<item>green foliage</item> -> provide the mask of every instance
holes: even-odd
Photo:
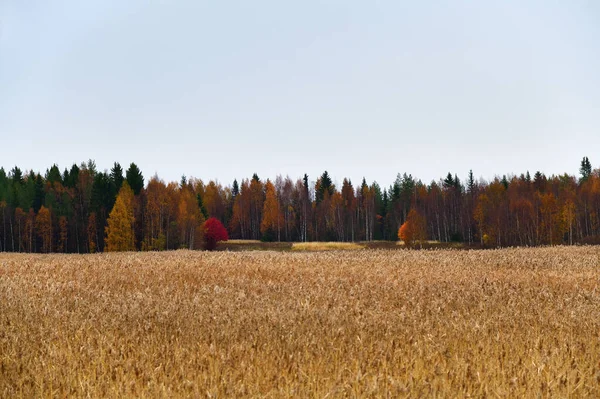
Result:
[[[580,165],[580,171],[581,177],[580,181],[587,181],[592,172],[592,167],[591,162],[590,162],[588,157],[583,157],[583,158]]]
[[[44,180],[40,174],[37,174],[34,179],[34,184],[35,184],[34,188],[33,207],[35,214],[39,211],[43,204],[45,199]]]
[[[203,203],[203,201],[201,195],[198,193],[196,197],[197,199],[198,206],[202,214],[205,219],[208,219],[208,213]]]
[[[80,168],[75,164],[73,164],[71,168],[67,173],[66,169],[63,177],[64,185],[67,187],[72,188],[76,187],[77,183],[78,183],[79,179]]]
[[[45,180],[52,184],[57,183],[62,183],[63,182],[61,174],[59,169],[57,165],[53,164],[51,168],[47,170],[45,176]]]
[[[126,172],[126,178],[127,182],[133,191],[134,195],[138,195],[144,186],[144,178],[139,168],[135,163],[131,163],[129,168]]]
[[[325,197],[325,195],[332,196],[335,190],[332,181],[327,171],[325,171],[321,176],[317,182],[316,199],[318,205]]]

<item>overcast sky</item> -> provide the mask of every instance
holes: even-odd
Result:
[[[577,173],[581,157],[588,155],[594,167],[600,167],[600,1],[354,1],[274,1],[0,0],[0,165],[44,172],[53,162],[62,168],[93,158],[101,171],[114,163],[137,162],[147,178],[156,173],[167,181],[178,180],[182,174],[226,183],[256,174],[265,178],[283,174],[296,178],[307,172],[312,181],[326,169],[338,183],[347,175],[357,184],[363,176],[387,187],[398,173],[408,172],[426,182],[445,176],[449,171],[464,179],[471,168],[476,176],[490,179],[495,175],[540,170],[548,174]]]

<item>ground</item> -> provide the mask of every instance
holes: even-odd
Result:
[[[557,247],[551,248],[474,251],[440,250],[427,251],[377,250],[197,252],[189,251],[84,255],[46,255],[0,254],[0,397],[88,396],[97,397],[313,397],[368,396],[407,397],[440,396],[560,397],[600,395],[600,250],[596,247]]]

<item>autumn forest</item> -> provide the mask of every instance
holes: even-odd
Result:
[[[279,176],[273,181],[254,175],[225,186],[217,182],[183,177],[180,182],[166,183],[155,175],[146,182],[139,168],[133,162],[126,170],[116,162],[110,170],[100,172],[93,161],[62,170],[54,164],[43,174],[23,171],[17,166],[8,171],[0,167],[0,251],[89,253],[116,250],[139,250],[200,249],[205,242],[206,220],[213,219],[226,227],[229,238],[271,241],[347,241],[398,240],[399,232],[416,241],[460,242],[467,247],[533,246],[600,242],[600,169],[593,170],[588,157],[581,161],[579,175],[547,176],[540,172],[498,177],[488,182],[475,179],[472,172],[463,180],[449,172],[445,178],[426,184],[408,174],[400,174],[390,187],[381,187],[375,182],[343,180],[339,188],[326,171],[313,181],[306,175],[296,180]]]

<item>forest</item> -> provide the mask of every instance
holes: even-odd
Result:
[[[460,242],[469,247],[488,247],[590,244],[600,243],[600,170],[593,169],[588,157],[581,160],[579,177],[566,174],[548,176],[539,172],[497,177],[490,181],[477,180],[471,171],[463,182],[456,174],[448,173],[445,178],[426,184],[406,173],[399,174],[391,187],[380,187],[377,182],[356,184],[345,178],[338,188],[327,171],[312,181],[307,174],[297,180],[277,175],[274,181],[254,175],[224,186],[218,182],[182,177],[180,182],[165,182],[155,175],[146,182],[138,166],[133,162],[126,170],[117,162],[110,170],[100,171],[92,160],[61,170],[54,164],[43,173],[25,172],[16,166],[8,171],[0,167],[0,251],[23,252],[91,253],[112,250],[142,250],[200,249],[207,219],[215,218],[224,225],[230,238],[270,241],[348,241],[397,240],[402,226],[417,220],[419,239],[446,242]]]

